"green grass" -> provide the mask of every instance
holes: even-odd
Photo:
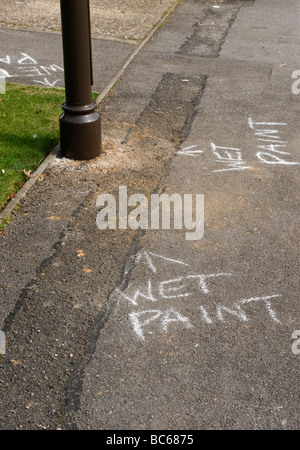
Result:
[[[65,101],[65,90],[56,88],[43,88],[6,83],[6,93],[0,95],[0,212],[23,184],[31,173],[35,170],[59,141],[59,118],[62,112],[61,106]],[[97,98],[98,94],[93,92],[93,99]]]
[[[38,166],[59,141],[59,117],[62,112],[61,106],[65,100],[64,90],[55,88],[43,88],[24,86],[8,83],[6,87],[6,94],[0,95],[0,211],[24,183],[28,177]]]

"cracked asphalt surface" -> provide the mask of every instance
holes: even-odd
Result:
[[[286,4],[279,1],[204,1],[186,0],[180,5],[129,67],[110,95],[101,105],[104,153],[91,162],[78,162],[57,158],[30,192],[1,236],[1,328],[7,336],[7,353],[0,358],[1,429],[158,430],[245,429],[299,429],[299,355],[292,352],[292,332],[300,328],[298,291],[299,267],[299,169],[298,98],[292,91],[292,73],[299,64],[298,0]],[[201,239],[186,240],[186,229],[178,230],[99,230],[96,223],[98,195],[108,193],[118,198],[120,186],[127,186],[128,197],[139,192],[148,197],[155,193],[204,195],[204,233]],[[133,44],[119,43],[115,69],[123,62]],[[11,41],[17,52],[20,31],[15,31]],[[102,50],[94,54],[96,68]],[[48,39],[54,50],[56,36]],[[1,28],[0,33],[12,33],[11,29]]]

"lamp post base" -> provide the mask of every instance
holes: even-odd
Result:
[[[96,104],[94,102],[83,107],[71,107],[66,104],[62,104],[63,113],[59,119],[60,125],[60,143],[62,156],[68,158],[76,160],[90,160],[100,155],[101,151],[101,119],[96,110]]]

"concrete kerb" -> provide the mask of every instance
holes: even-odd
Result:
[[[0,213],[0,226],[4,220],[10,217],[14,210],[35,184],[43,173],[58,155],[60,151],[60,143],[58,143],[43,161],[30,178],[26,181],[22,187],[9,202]],[[97,106],[99,106],[103,99],[107,96],[111,89],[121,77],[130,64],[144,47],[151,39],[156,32],[163,24],[173,12],[181,1],[182,0],[177,0],[146,37],[134,52],[131,54],[122,67],[112,79],[96,99]]]
[[[40,165],[32,175],[10,201],[0,214],[0,225],[7,218],[11,215],[13,211],[16,207],[26,195],[28,192],[37,181],[42,174],[51,163],[55,159],[58,154],[60,149],[60,145],[58,143],[54,148]]]

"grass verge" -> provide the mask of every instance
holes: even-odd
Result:
[[[6,83],[6,94],[0,95],[0,212],[52,149],[59,142],[59,117],[62,111],[61,106],[65,98],[64,90],[56,88],[43,88]]]
[[[44,88],[7,83],[5,94],[0,95],[0,211],[1,211],[59,141],[59,118],[62,112],[61,106],[65,101],[65,89],[53,88]],[[97,99],[98,93],[93,93],[93,99]]]

